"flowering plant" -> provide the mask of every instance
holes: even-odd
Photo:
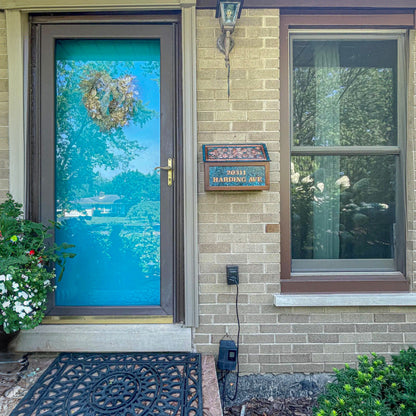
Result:
[[[0,325],[7,334],[23,329],[30,329],[40,324],[44,316],[47,305],[47,295],[55,289],[53,282],[55,275],[54,265],[59,265],[61,270],[58,280],[62,278],[66,260],[76,255],[65,251],[73,246],[66,243],[59,246],[47,244],[47,240],[51,237],[52,227],[24,219],[22,213],[22,205],[16,202],[8,194],[8,199],[0,205]]]

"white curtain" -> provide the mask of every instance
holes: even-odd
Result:
[[[339,232],[340,210],[340,195],[339,188],[335,183],[340,176],[340,156],[316,156],[315,160],[317,169],[314,175],[314,183],[315,187],[314,196],[314,259],[339,259]],[[340,145],[340,104],[339,100],[341,93],[339,46],[338,42],[316,42],[314,50],[314,59],[316,78],[316,89],[315,146],[335,146]]]

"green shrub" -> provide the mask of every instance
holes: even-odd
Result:
[[[385,358],[374,353],[370,356],[358,356],[358,368],[351,368],[347,363],[342,370],[335,369],[335,381],[327,385],[326,392],[318,398],[318,406],[315,410],[315,416],[405,416],[416,415],[416,351],[412,346],[406,350],[402,350],[399,355],[392,356],[392,364],[387,364]]]

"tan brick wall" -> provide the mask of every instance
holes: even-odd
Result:
[[[280,233],[265,233],[266,224],[279,224],[279,38],[279,14],[278,10],[244,9],[234,34],[235,47],[230,56],[231,68],[231,98],[227,100],[226,72],[223,55],[216,49],[216,39],[221,32],[213,11],[197,10],[197,82],[198,104],[198,141],[200,150],[203,143],[266,142],[271,158],[271,190],[261,192],[203,192],[203,167],[201,151],[199,155],[199,193],[198,197],[200,257],[200,326],[195,332],[194,341],[198,351],[217,354],[220,341],[227,332],[235,338],[237,328],[235,310],[235,287],[226,286],[225,264],[238,264],[240,268],[240,287],[239,308],[241,324],[241,339],[240,360],[242,373],[323,372],[355,361],[358,354],[374,352],[388,355],[416,342],[416,307],[345,307],[277,308],[273,306],[273,293],[279,293]],[[415,97],[410,103],[409,120],[409,222],[408,254],[409,276],[414,276],[413,240],[416,228],[414,168],[415,164],[414,139],[416,89],[413,80],[412,93]],[[416,71],[416,42],[412,36],[411,70],[412,80]]]
[[[240,311],[243,323],[241,333],[243,343],[240,356],[246,372],[259,372],[262,368],[258,358],[260,354],[260,344],[274,344],[275,334],[261,333],[261,325],[276,321],[276,312],[272,307],[272,294],[279,290],[279,233],[266,233],[266,224],[279,224],[279,40],[279,10],[244,10],[233,35],[235,45],[230,56],[231,69],[230,78],[230,99],[227,98],[227,72],[224,62],[224,56],[216,47],[217,37],[221,34],[214,10],[197,10],[197,85],[198,107],[199,181],[198,207],[199,211],[200,313],[201,324],[194,337],[199,351],[214,353],[218,351],[218,343],[225,333],[236,334],[235,315],[235,287],[227,286],[225,278],[226,264],[238,264],[240,268]],[[201,146],[208,143],[241,143],[262,142],[266,143],[271,159],[270,192],[204,192]]]
[[[9,189],[9,163],[8,140],[8,78],[6,36],[6,27],[5,14],[0,11],[0,201],[4,199]]]

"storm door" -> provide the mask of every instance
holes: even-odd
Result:
[[[100,315],[173,315],[175,255],[174,217],[176,146],[175,24],[151,25],[78,25],[45,25],[40,28],[40,170],[40,218],[45,222],[52,218],[62,225],[55,233],[55,242],[75,244],[76,257],[68,262],[63,278],[58,284],[51,314],[77,316]]]

